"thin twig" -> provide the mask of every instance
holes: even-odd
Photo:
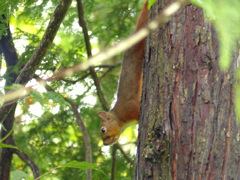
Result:
[[[103,65],[105,64],[102,65],[94,66],[94,68],[113,68],[122,64],[120,61],[119,63],[113,64],[107,64]]]
[[[46,175],[51,173],[56,169],[61,168],[61,166],[56,166],[58,167],[55,167],[49,171],[40,176],[35,179],[36,180],[38,180],[44,176],[46,176]]]
[[[58,79],[64,81],[66,82],[75,84],[76,83],[83,80],[83,79],[87,78],[90,74],[91,73],[88,73],[83,76],[75,80],[71,80],[63,78]]]
[[[117,150],[118,148],[122,154],[128,162],[132,165],[134,165],[134,161],[128,156],[122,148],[120,144],[118,143],[116,143]]]

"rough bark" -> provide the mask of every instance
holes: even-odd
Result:
[[[9,26],[7,26],[7,32],[6,36],[2,36],[0,42],[1,49],[6,61],[8,69],[7,68],[7,72],[6,85],[8,86],[12,84],[15,80],[17,75],[16,74],[11,72],[11,68],[15,65],[16,65],[19,60],[13,42],[11,32]],[[13,154],[9,148],[3,148],[1,149],[0,162],[0,179],[4,180],[8,180],[10,175],[10,171],[12,156]],[[0,122],[1,122],[3,127],[2,126],[1,134],[0,138],[3,138],[12,130],[14,121],[14,117],[16,105],[16,103],[15,103],[11,105],[6,107],[8,110],[8,107],[10,109],[8,115],[6,115],[6,119],[2,123],[1,119],[1,115],[0,118]],[[3,143],[13,145],[14,143],[12,135],[8,136],[3,142]],[[11,110],[9,107],[11,106]]]
[[[204,19],[203,12],[200,8],[189,4],[189,5],[172,17],[170,21],[156,32],[151,34],[147,40],[146,55],[143,74],[143,87],[140,120],[138,144],[138,159],[135,174],[135,179],[235,179],[239,179],[240,175],[239,166],[240,161],[239,134],[239,128],[237,127],[233,101],[234,96],[233,81],[234,64],[238,56],[234,55],[232,64],[228,71],[223,72],[219,69],[218,60],[219,57],[217,37],[211,24]],[[150,12],[150,19],[156,15],[160,9],[164,9],[166,5],[172,2],[164,0],[159,1],[155,3]]]
[[[0,162],[0,179],[3,180],[9,180],[10,178],[11,160],[12,162],[13,152],[8,148],[3,148],[1,149]],[[2,125],[4,126],[4,130],[2,127],[1,134],[1,138],[5,137],[12,129],[13,127],[14,117],[16,105],[16,103],[5,120]],[[3,142],[3,143],[13,145],[14,143],[12,135],[8,136]]]

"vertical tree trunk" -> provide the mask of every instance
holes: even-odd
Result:
[[[10,178],[11,160],[12,162],[13,152],[8,148],[2,148],[0,158],[0,179],[3,180],[9,180]],[[1,138],[2,138],[6,137],[8,133],[12,130],[15,116],[14,118],[14,116],[16,107],[16,104],[12,110],[11,110],[9,114],[5,120],[2,125],[5,127],[1,130]],[[6,144],[14,145],[13,137],[11,133],[11,135],[2,142]]]
[[[19,60],[18,61],[18,56],[16,50],[14,46],[12,37],[9,25],[5,25],[7,26],[7,35],[1,37],[0,42],[1,49],[4,55],[7,65],[8,69],[7,70],[6,86],[10,86],[15,80],[17,76],[16,73],[12,72],[11,68],[15,65],[16,65]],[[1,149],[0,160],[0,179],[3,180],[8,180],[10,176],[11,160],[12,160],[13,152],[8,148],[3,148]],[[2,122],[1,132],[0,137],[1,140],[3,138],[12,130],[15,117],[14,116],[16,107],[16,103],[13,103],[15,104],[6,107],[6,110],[7,109],[12,106],[12,108],[4,121],[2,118],[2,114],[3,116],[4,112],[0,112],[0,122]],[[14,145],[13,137],[11,133],[11,135],[2,142],[4,143]]]
[[[179,12],[164,26],[156,32],[151,34],[147,40],[146,55],[143,74],[143,86],[138,145],[138,160],[135,175],[135,179],[205,179],[239,179],[240,175],[239,167],[240,159],[239,136],[239,128],[237,128],[233,100],[234,96],[233,85],[233,78],[234,64],[238,56],[233,57],[233,62],[230,68],[227,72],[220,71],[218,63],[218,44],[216,34],[213,29],[211,24],[205,21],[202,9],[190,4]],[[150,14],[150,18],[156,16],[159,10],[164,8],[172,2],[164,0],[158,0],[151,9]]]

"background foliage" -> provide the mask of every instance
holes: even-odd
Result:
[[[98,111],[102,110],[102,106],[98,99],[93,81],[87,70],[64,79],[55,80],[48,84],[55,92],[50,92],[43,88],[37,92],[19,102],[16,113],[16,118],[14,130],[14,136],[17,146],[32,158],[40,168],[42,174],[56,167],[73,160],[84,161],[85,157],[83,136],[78,126],[70,106],[62,97],[66,97],[72,100],[75,104],[79,105],[79,111],[90,136],[93,153],[93,162],[98,165],[103,171],[93,170],[93,179],[109,179],[111,164],[110,148],[102,148],[102,142],[99,135],[99,119],[96,115]],[[6,17],[0,17],[0,21],[10,24],[14,39],[14,43],[18,53],[20,61],[12,70],[17,73],[21,70],[22,65],[26,63],[30,58],[35,50],[45,31],[51,15],[60,0],[2,0],[0,8],[1,14],[5,14]],[[83,0],[86,23],[87,22],[93,53],[94,54],[119,41],[133,32],[136,23],[137,17],[145,0],[136,0],[132,1],[124,0],[95,0],[91,1]],[[50,77],[53,73],[62,69],[87,60],[87,56],[83,34],[78,22],[76,3],[74,0],[71,6],[50,49],[38,69],[36,75],[42,78]],[[192,0],[193,3],[201,7],[205,10],[207,18],[214,23],[215,29],[219,35],[221,60],[220,58],[220,64],[223,69],[227,69],[230,63],[232,54],[236,49],[240,31],[239,27],[240,19],[239,9],[240,5],[238,0],[224,1]],[[104,95],[108,103],[112,104],[115,99],[120,69],[121,54],[105,63],[117,65],[113,67],[96,67],[95,69],[99,78]],[[48,179],[81,179],[85,178],[85,170],[69,168],[56,169],[49,175],[44,178]],[[117,175],[116,179],[131,179],[133,170],[133,165],[126,160],[122,154],[118,151],[117,156]],[[23,177],[33,179],[30,168],[16,156],[14,156],[11,175],[12,179],[17,179],[14,177]],[[126,131],[122,143],[127,143],[123,147],[132,160],[135,158],[135,147],[136,135],[135,130],[131,129]],[[8,73],[3,76],[6,66],[3,57],[1,57],[1,75],[2,82],[8,77]],[[236,108],[238,113],[240,96],[239,85],[236,85]],[[4,25],[0,22],[0,36],[6,34],[6,30]],[[4,92],[2,83],[1,92]]]
[[[93,162],[99,166],[102,171],[96,170],[93,171],[93,179],[109,179],[111,170],[111,148],[102,148],[102,142],[100,138],[99,129],[100,120],[97,116],[97,112],[103,109],[98,100],[95,87],[92,79],[87,70],[65,79],[55,80],[48,84],[56,92],[50,92],[43,88],[24,99],[19,101],[16,113],[16,118],[14,130],[14,136],[17,146],[27,154],[39,167],[42,174],[57,166],[62,165],[73,160],[81,161],[85,161],[84,143],[82,135],[70,106],[62,97],[66,97],[72,100],[75,104],[79,105],[79,111],[90,136],[93,154]],[[92,1],[83,1],[84,6],[85,20],[87,23],[92,45],[93,54],[117,42],[133,32],[139,12],[144,1],[139,1],[96,0]],[[13,68],[16,73],[20,71],[20,67],[28,61],[32,55],[41,39],[46,28],[51,15],[59,2],[59,0],[38,0],[16,1],[5,1],[0,11],[7,14],[7,18],[1,21],[9,22],[20,61],[18,65]],[[42,63],[39,67],[36,74],[42,78],[50,77],[54,72],[73,65],[87,60],[85,44],[83,34],[78,22],[76,1],[73,1],[52,45]],[[109,64],[117,64],[113,67],[99,67],[95,68],[100,81],[103,92],[109,104],[113,102],[117,88],[120,70],[121,54],[107,62]],[[70,168],[62,168],[56,169],[50,174],[43,179],[85,179],[85,170]],[[133,170],[133,166],[124,157],[118,150],[117,157],[117,179],[131,179]],[[21,177],[33,179],[31,170],[27,165],[16,156],[14,156],[12,167],[11,178]],[[133,128],[126,132],[122,143],[126,142],[126,137],[130,137],[127,144],[123,147],[126,153],[134,160],[136,134]],[[3,66],[1,69],[2,73],[6,66],[4,60],[1,58]],[[5,30],[1,28],[0,34],[6,34]],[[7,78],[6,74],[2,79]],[[9,12],[4,12],[7,8]],[[34,83],[34,79],[30,82]]]

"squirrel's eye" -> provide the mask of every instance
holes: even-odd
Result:
[[[106,131],[106,129],[105,128],[101,128],[101,132],[104,134]]]

